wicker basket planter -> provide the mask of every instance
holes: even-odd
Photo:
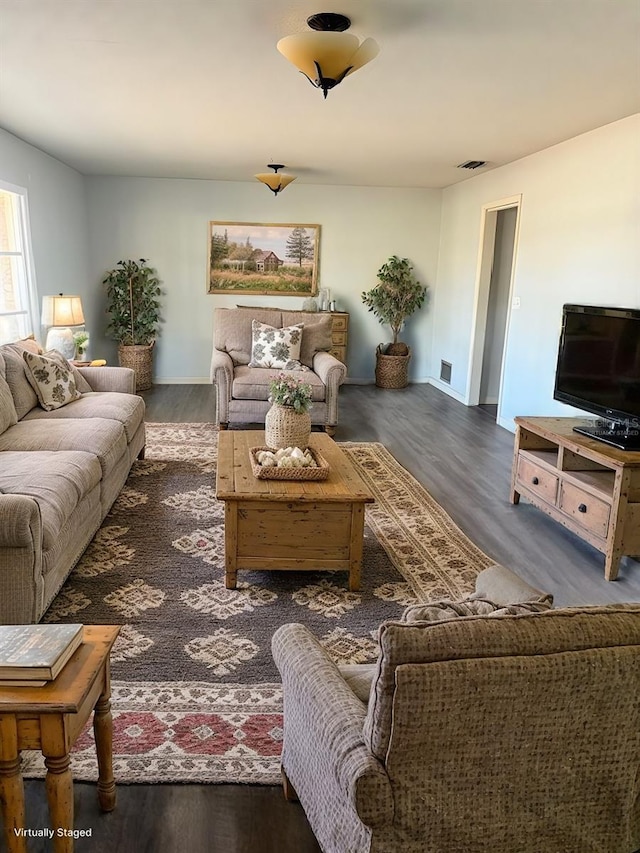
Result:
[[[388,354],[383,351],[382,345],[379,345],[376,351],[376,368],[375,372],[376,386],[389,389],[399,389],[408,386],[408,374],[409,364],[411,357],[411,350],[407,346],[407,353],[403,355],[394,355]]]
[[[309,412],[296,412],[292,407],[284,406],[274,403],[266,414],[265,421],[265,444],[271,449],[276,449],[290,447],[299,447],[302,451],[308,447],[311,430],[311,418]]]
[[[154,343],[150,345],[119,345],[118,350],[119,363],[121,367],[127,367],[133,369],[135,373],[136,385],[136,391],[149,390],[152,386],[152,361],[153,349]]]

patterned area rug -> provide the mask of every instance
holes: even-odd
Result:
[[[279,780],[279,757],[282,733],[282,694],[269,646],[273,631],[284,622],[305,622],[339,664],[375,660],[377,626],[385,619],[398,617],[406,605],[429,598],[460,596],[472,589],[477,572],[493,562],[466,538],[428,493],[379,443],[342,443],[377,500],[367,507],[361,591],[348,592],[346,573],[308,572],[240,572],[237,591],[224,587],[223,505],[215,498],[217,433],[212,424],[148,424],[147,459],[136,462],[126,485],[103,524],[43,620],[124,625],[112,653],[112,699],[114,722],[114,765],[117,782],[187,782],[276,784]],[[76,743],[71,765],[76,780],[97,779],[93,734],[90,726]],[[41,757],[26,753],[23,771],[28,777],[44,774]]]

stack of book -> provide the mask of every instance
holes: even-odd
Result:
[[[33,687],[42,686],[55,679],[82,642],[83,628],[82,624],[30,625],[0,626],[0,690],[4,687]]]

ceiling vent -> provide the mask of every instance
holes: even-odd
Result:
[[[457,168],[472,170],[482,167],[486,165],[487,161],[477,160],[468,160],[458,165]]]

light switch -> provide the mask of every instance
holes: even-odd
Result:
[[[521,305],[521,301],[519,296],[514,296],[512,299],[512,309],[520,309]]]

